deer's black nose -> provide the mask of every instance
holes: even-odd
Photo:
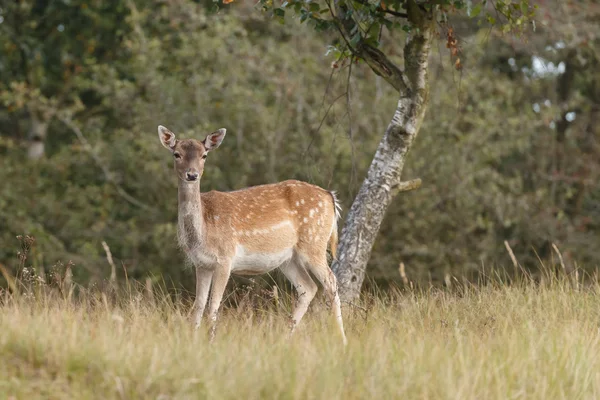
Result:
[[[187,172],[186,175],[187,180],[190,181],[196,181],[198,178],[198,173],[196,172]]]

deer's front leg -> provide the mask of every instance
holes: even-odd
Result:
[[[209,314],[211,321],[210,341],[214,339],[216,328],[218,313],[226,285],[230,276],[230,264],[228,263],[225,265],[218,265],[213,272],[211,296],[209,308]]]
[[[196,296],[194,309],[194,313],[195,329],[199,328],[201,324],[201,320],[204,312],[207,301],[210,288],[211,282],[213,275],[213,270],[204,268],[201,266],[196,266]]]

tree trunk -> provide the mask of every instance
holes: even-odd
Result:
[[[365,276],[366,267],[375,240],[387,209],[393,198],[398,192],[414,188],[421,182],[409,183],[401,183],[401,174],[407,155],[418,132],[423,119],[428,101],[428,60],[434,28],[433,21],[433,14],[425,15],[416,7],[408,12],[414,26],[420,29],[413,29],[414,34],[409,38],[404,48],[404,72],[397,68],[378,49],[358,47],[362,56],[374,71],[385,79],[400,92],[400,98],[394,115],[383,136],[360,190],[351,207],[342,232],[338,252],[338,260],[331,266],[337,278],[341,300],[348,302],[358,298]]]
[[[29,159],[38,159],[44,156],[45,152],[45,142],[49,124],[44,115],[38,115],[38,113],[34,111],[30,111],[30,127],[28,135],[28,143],[27,151]]]

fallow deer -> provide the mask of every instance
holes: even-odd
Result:
[[[344,344],[346,343],[336,279],[328,265],[326,253],[328,244],[334,258],[338,239],[337,224],[340,208],[334,193],[308,183],[292,180],[257,186],[229,192],[212,191],[201,193],[200,183],[208,153],[219,147],[225,137],[226,129],[220,129],[210,134],[202,141],[191,139],[176,139],[175,134],[163,126],[157,126],[161,144],[171,152],[174,158],[174,167],[178,180],[178,234],[179,244],[196,270],[196,298],[194,306],[194,317],[196,330],[200,326],[210,288],[211,292],[208,314],[212,323],[210,337],[214,338],[218,312],[225,288],[231,274],[248,275],[263,274],[278,268],[297,290],[298,299],[292,318],[291,334],[306,312],[317,291],[317,287],[309,272],[323,285],[326,294],[332,303],[332,307]]]

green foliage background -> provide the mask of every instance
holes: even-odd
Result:
[[[170,158],[157,140],[156,125],[163,124],[182,136],[199,138],[222,126],[229,131],[223,146],[209,158],[201,189],[229,190],[292,178],[306,180],[339,192],[345,210],[349,207],[396,105],[397,93],[362,64],[343,64],[332,69],[334,58],[325,55],[327,43],[335,36],[292,22],[283,26],[244,2],[212,11],[212,2],[170,1],[73,0],[45,2],[21,1],[1,6],[0,17],[0,263],[15,271],[17,267],[18,234],[35,235],[34,267],[47,269],[59,260],[75,262],[75,279],[80,282],[101,282],[110,274],[101,242],[106,240],[115,259],[134,278],[151,277],[193,289],[192,272],[183,268],[183,261],[176,244],[177,189]],[[443,39],[432,53],[430,109],[404,172],[405,179],[422,177],[423,188],[399,196],[389,211],[371,258],[369,276],[382,284],[401,280],[397,268],[402,261],[411,280],[441,282],[447,274],[474,280],[489,266],[511,265],[503,242],[507,240],[524,266],[532,267],[553,256],[551,243],[559,245],[568,267],[596,268],[599,257],[600,192],[598,188],[600,116],[599,40],[592,28],[600,19],[596,9],[569,8],[576,28],[549,6],[542,14],[537,33],[527,41],[491,34],[486,26],[459,16],[452,22],[460,41],[463,70],[456,71]],[[27,158],[33,114],[49,123],[43,158]],[[398,38],[384,35],[380,45],[395,57],[402,58]]]

